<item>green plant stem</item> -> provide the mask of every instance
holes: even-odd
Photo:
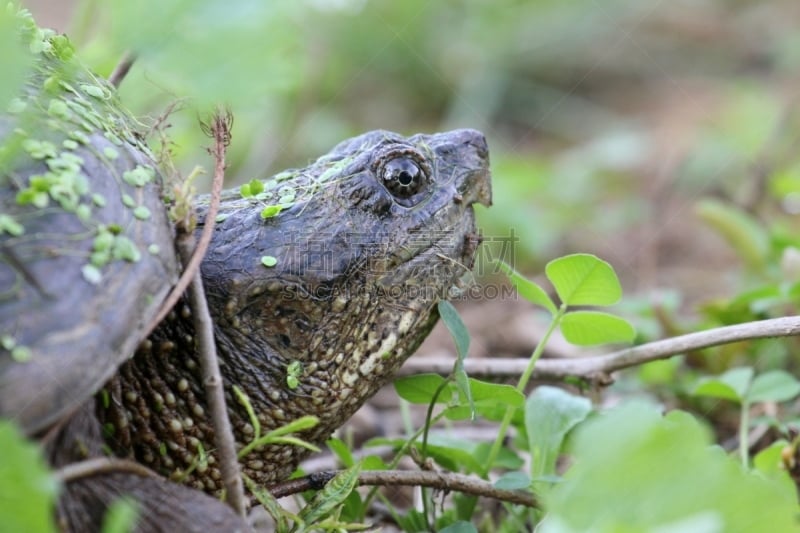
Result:
[[[387,466],[387,470],[394,470],[410,446],[423,434],[426,426],[422,426],[411,435],[397,451],[394,458]],[[368,509],[377,492],[379,487],[374,486],[369,492],[364,500],[363,508]],[[445,410],[437,414],[430,422],[431,426],[444,417]]]
[[[540,342],[537,345],[529,360],[527,367],[520,378],[516,388],[519,392],[523,393],[530,379],[537,361],[539,360],[550,337],[554,333],[566,311],[566,305],[562,304],[552,319]],[[484,478],[487,476],[499,453],[515,412],[516,407],[508,407],[502,421],[496,438],[488,454],[484,469],[482,473]]]
[[[433,413],[434,406],[435,406],[439,396],[452,380],[452,374],[440,384],[434,393],[427,409],[425,423],[423,427],[422,457],[423,461],[427,459],[427,447],[429,431],[432,423]]]
[[[739,429],[739,449],[741,461],[743,468],[747,469],[749,465],[749,447],[748,443],[749,439],[749,403],[746,399],[742,402],[741,407]]]
[[[433,410],[439,396],[442,392],[449,384],[452,379],[452,375],[441,383],[434,393],[427,409],[425,423],[423,426],[423,438],[421,454],[423,465],[427,459],[427,449],[429,430],[432,424]],[[428,499],[428,493],[424,487],[420,487],[422,499],[423,509],[426,524],[431,530],[432,521],[432,517],[430,513],[430,507]]]
[[[410,404],[405,400],[401,398],[399,404],[399,408],[405,434],[409,435],[413,434],[414,430],[414,425],[412,421],[410,408]]]

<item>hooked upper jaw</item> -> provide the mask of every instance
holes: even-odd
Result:
[[[491,176],[489,168],[489,149],[484,135],[479,131],[472,129],[460,129],[430,136],[423,141],[429,143],[437,155],[437,159],[441,162],[438,171],[439,177],[447,177],[451,173],[455,175],[455,189],[453,198],[456,203],[462,203],[466,206],[478,203],[488,207],[492,205]]]

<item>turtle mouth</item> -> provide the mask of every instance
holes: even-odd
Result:
[[[457,285],[459,279],[470,274],[477,258],[477,252],[483,238],[477,226],[475,214],[472,203],[484,203],[475,201],[467,205],[458,207],[457,214],[450,213],[450,224],[446,226],[435,224],[422,228],[411,235],[405,245],[398,247],[390,257],[387,272],[393,272],[386,279],[397,282],[404,278],[414,284],[432,284],[447,292],[452,285]]]

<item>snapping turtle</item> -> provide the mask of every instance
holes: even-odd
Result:
[[[0,416],[13,419],[30,435],[43,436],[55,467],[107,452],[134,459],[164,477],[145,478],[119,471],[68,483],[58,512],[63,526],[76,530],[97,527],[105,506],[121,494],[130,494],[141,503],[139,528],[241,527],[238,518],[216,501],[186,486],[216,495],[222,489],[196,351],[191,309],[182,301],[148,337],[146,327],[177,278],[179,268],[158,167],[130,117],[121,108],[111,87],[78,65],[65,38],[39,32],[41,56],[25,92],[1,119],[0,193]],[[211,243],[201,267],[235,439],[240,449],[253,440],[255,427],[232,387],[244,391],[264,433],[310,413],[321,422],[300,436],[311,443],[321,443],[382,385],[423,340],[437,320],[436,305],[471,267],[479,241],[471,204],[490,204],[488,150],[483,135],[470,129],[407,137],[379,130],[343,142],[306,168],[288,171],[224,194]],[[243,472],[265,485],[286,478],[307,452],[300,447],[274,445],[257,448],[241,459]],[[206,222],[207,199],[199,199],[195,208],[199,231]]]

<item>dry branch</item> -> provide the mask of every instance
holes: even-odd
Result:
[[[652,342],[604,355],[563,359],[545,359],[538,361],[533,373],[533,378],[541,380],[561,380],[567,377],[576,377],[603,383],[609,381],[609,374],[615,371],[705,348],[749,340],[800,335],[800,316],[790,316],[723,327],[688,334]],[[521,375],[528,362],[527,358],[465,359],[465,368],[468,374],[474,377],[511,377]],[[430,372],[446,375],[452,371],[453,358],[410,358],[397,374],[402,376]]]
[[[135,54],[126,51],[123,56],[112,72],[108,79],[109,83],[116,88],[118,88],[125,77],[126,77],[136,58]]]
[[[188,291],[188,296],[193,318],[198,354],[203,377],[203,383],[208,403],[210,416],[214,430],[214,438],[223,484],[226,490],[226,500],[239,515],[244,517],[246,506],[233,435],[227,411],[222,379],[219,367],[213,330],[213,324],[208,308],[200,273],[196,272]],[[182,258],[188,259],[191,255],[193,239],[191,235],[182,234],[178,239]]]
[[[60,468],[54,472],[55,478],[62,483],[68,483],[80,479],[108,473],[119,473],[121,472],[134,474],[143,477],[149,477],[157,475],[141,464],[133,461],[123,459],[104,457],[97,457],[86,460],[66,465]]]
[[[205,255],[211,239],[220,202],[222,187],[224,179],[226,149],[230,141],[230,128],[233,122],[230,114],[223,115],[217,111],[211,119],[211,124],[208,128],[214,139],[214,145],[211,152],[215,160],[215,170],[210,201],[203,229],[200,238],[192,256],[188,261],[184,257],[182,260],[184,268],[179,280],[163,303],[156,317],[151,321],[146,330],[148,334],[161,322],[172,309],[188,287],[195,275],[199,272],[200,264]]]
[[[194,324],[198,353],[203,376],[203,381],[214,431],[215,443],[227,501],[240,516],[245,517],[246,504],[233,435],[227,411],[221,374],[219,368],[213,329],[213,323],[208,308],[199,267],[199,263],[205,253],[207,246],[194,250],[194,236],[184,229],[178,236],[178,246],[182,262],[191,265],[194,260],[198,266],[193,269],[193,275],[188,294]],[[215,160],[215,169],[212,198],[209,216],[213,222],[218,204],[224,176],[226,150],[230,140],[230,115],[224,116],[220,113],[215,113],[207,128],[214,141],[211,152]]]
[[[480,496],[529,507],[538,507],[539,505],[534,495],[529,492],[517,490],[498,489],[489,482],[476,478],[460,474],[453,473],[426,471],[410,471],[389,470],[385,471],[361,471],[358,480],[360,486],[415,486],[426,487],[444,491],[455,491]],[[305,477],[289,480],[270,487],[272,495],[279,498],[307,490],[319,490],[339,472],[333,471],[315,473]]]

